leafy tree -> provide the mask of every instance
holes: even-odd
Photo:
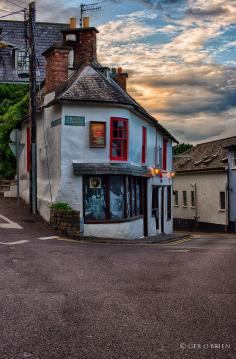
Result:
[[[174,147],[174,155],[180,155],[182,154],[193,147],[193,145],[191,144],[181,143]]]
[[[2,84],[0,86],[0,179],[13,179],[16,172],[16,163],[15,158],[12,153],[9,147],[9,143],[10,141],[9,136],[11,131],[19,126],[22,119],[28,112],[28,85]]]

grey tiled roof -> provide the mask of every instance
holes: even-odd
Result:
[[[182,154],[182,156],[174,160],[174,169],[178,172],[199,171],[210,170],[223,169],[227,166],[228,152],[227,147],[232,145],[236,145],[236,136],[231,137],[223,139],[204,143],[199,144],[193,147],[189,150]]]
[[[37,80],[40,81],[44,80],[45,75],[44,58],[41,54],[55,42],[61,40],[62,38],[61,30],[68,28],[67,24],[52,23],[48,23],[38,22],[36,25],[36,50],[39,67],[39,71]],[[0,39],[15,45],[16,48],[21,48],[25,49],[24,30],[24,24],[22,21],[18,21],[0,20],[0,30],[2,29]],[[15,71],[14,49],[7,48],[5,49],[0,49],[0,82],[20,82],[27,80],[19,78]]]
[[[177,142],[173,136],[163,127],[159,123],[154,117],[153,117],[110,77],[106,77],[101,73],[102,67],[97,63],[93,65],[91,64],[84,67],[77,72],[69,79],[67,87],[57,92],[54,100],[46,106],[49,106],[56,102],[89,102],[118,104],[129,105],[144,116],[148,120],[157,127],[161,133],[171,139],[172,141]]]

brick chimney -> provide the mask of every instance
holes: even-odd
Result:
[[[68,56],[71,48],[60,43],[55,43],[42,54],[45,56],[46,62],[46,66],[45,89],[45,93],[47,94],[58,89],[66,84],[68,80]]]
[[[76,23],[71,20],[70,23],[70,29],[62,30],[63,38],[63,43],[73,48],[73,68],[77,69],[80,65],[92,62],[93,60],[97,60],[97,41],[96,36],[99,31],[93,27],[89,27],[89,19],[85,18],[83,22],[84,27],[80,28],[76,28]]]
[[[120,66],[116,72],[116,69],[112,69],[112,76],[119,86],[125,91],[126,91],[127,87],[127,82],[128,74],[123,72],[123,70]]]

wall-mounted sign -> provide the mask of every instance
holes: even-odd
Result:
[[[65,125],[74,126],[85,126],[85,117],[75,116],[65,116]]]
[[[90,147],[93,148],[105,148],[106,144],[106,123],[104,122],[90,122]]]
[[[53,120],[51,123],[51,128],[54,127],[59,126],[57,125],[61,125],[61,119],[56,119],[58,120]]]

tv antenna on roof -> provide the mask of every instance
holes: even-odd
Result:
[[[81,4],[80,7],[80,14],[81,12],[80,21],[80,27],[82,27],[83,21],[83,15],[88,12],[92,12],[96,11],[101,10],[101,6],[98,6],[101,4],[97,2],[98,3],[85,4]]]

